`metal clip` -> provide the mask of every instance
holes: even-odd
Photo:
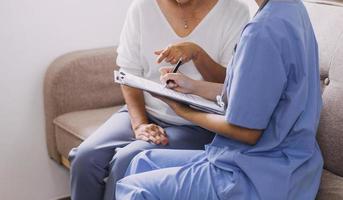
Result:
[[[225,103],[223,102],[222,97],[221,95],[217,95],[216,97],[217,103],[220,107],[225,107]]]

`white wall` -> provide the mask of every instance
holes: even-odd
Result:
[[[44,74],[50,62],[59,55],[74,50],[116,45],[127,8],[132,0],[22,0],[0,0],[0,128],[0,199],[7,200],[46,200],[69,194],[68,179],[68,172],[48,158],[45,141],[42,88]]]
[[[6,200],[46,200],[69,194],[68,179],[68,172],[48,158],[45,141],[42,91],[44,74],[50,62],[59,55],[74,50],[100,47],[113,45],[117,43],[122,24],[129,4],[133,0],[32,0],[28,1],[22,0],[0,0],[0,128],[0,198]],[[252,4],[252,9],[256,8]],[[250,2],[254,0],[245,0]]]

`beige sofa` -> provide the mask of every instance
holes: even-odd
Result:
[[[115,63],[116,53],[114,47],[106,48],[68,53],[56,59],[49,67],[45,78],[44,89],[45,114],[46,118],[46,137],[49,154],[54,160],[68,167],[69,163],[66,159],[71,148],[77,146],[92,133],[124,103],[119,86],[113,83],[112,77],[113,71],[116,67]],[[318,134],[318,138],[325,160],[325,168],[319,193],[317,199],[324,200],[343,200],[343,6],[343,2],[326,1],[316,2],[305,2],[310,14],[320,47],[320,66],[324,105]]]

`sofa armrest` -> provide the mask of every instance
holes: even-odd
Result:
[[[114,83],[113,78],[113,70],[118,68],[115,63],[116,56],[117,56],[115,47],[111,47],[109,48],[105,48],[73,52],[65,54],[58,58],[49,66],[45,76],[44,85],[44,104],[45,112],[46,134],[46,138],[49,156],[59,162],[60,162],[60,156],[56,148],[55,130],[54,129],[53,120],[59,115],[70,112],[80,110],[100,108],[123,104],[124,100],[119,85]]]

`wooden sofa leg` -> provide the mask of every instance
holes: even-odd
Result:
[[[70,169],[70,163],[68,159],[63,156],[61,156],[61,159],[62,165],[69,169]]]

